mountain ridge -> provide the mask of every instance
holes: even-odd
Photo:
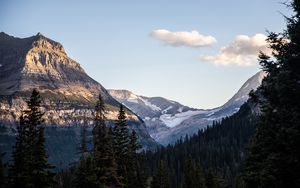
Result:
[[[146,124],[149,133],[155,140],[164,145],[174,142],[187,134],[191,135],[211,124],[214,121],[220,120],[224,117],[229,116],[235,113],[243,103],[247,101],[249,92],[253,89],[255,90],[260,84],[265,75],[264,71],[260,71],[247,80],[237,92],[224,104],[222,106],[211,109],[197,109],[188,107],[174,101],[162,98],[165,101],[156,101],[156,97],[151,97],[139,96],[127,90],[107,90],[117,100],[122,103],[142,117]],[[155,110],[146,106],[150,106],[157,105]],[[167,104],[163,107],[159,106],[162,104]],[[174,107],[174,103],[180,106]],[[169,110],[174,108],[174,111],[169,111]],[[125,94],[121,92],[127,92]]]

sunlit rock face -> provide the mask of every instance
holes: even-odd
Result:
[[[68,57],[62,45],[46,37],[39,33],[34,36],[26,38],[16,38],[1,32],[0,35],[0,126],[6,128],[6,131],[2,131],[1,134],[15,134],[15,130],[21,111],[27,108],[26,103],[34,87],[40,92],[42,99],[42,109],[45,113],[44,117],[46,126],[69,127],[78,126],[87,124],[93,126],[93,110],[100,92],[105,101],[107,110],[106,116],[109,121],[116,120],[120,103],[112,97],[103,86],[87,75],[79,63]],[[129,122],[130,129],[136,130],[139,136],[140,143],[146,148],[152,148],[157,146],[156,142],[151,138],[146,129],[144,122],[135,114],[131,111],[127,109],[126,111]],[[99,75],[103,70],[99,70]]]

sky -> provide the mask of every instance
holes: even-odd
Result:
[[[249,1],[233,0],[222,1],[218,0],[153,0],[149,1],[143,0],[79,0],[0,0],[0,30],[10,35],[22,38],[32,36],[40,32],[45,36],[61,43],[70,57],[80,63],[88,74],[108,89],[127,89],[139,95],[152,97],[159,96],[174,100],[191,107],[206,109],[221,106],[234,95],[246,80],[260,70],[257,59],[257,53],[261,50],[268,54],[270,52],[265,41],[267,31],[281,32],[285,27],[286,23],[283,16],[292,14],[279,0],[253,0]]]

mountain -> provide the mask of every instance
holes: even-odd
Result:
[[[127,90],[108,90],[109,93],[117,100],[125,105],[143,119],[146,124],[149,134],[158,142],[165,145],[172,143],[188,134],[191,135],[211,124],[214,121],[220,120],[224,117],[229,116],[238,111],[241,105],[247,101],[249,92],[253,89],[255,90],[260,84],[265,75],[264,72],[261,71],[256,74],[247,80],[234,96],[230,100],[220,107],[206,110],[190,108],[174,101],[159,97],[149,97],[139,96]]]
[[[146,121],[147,128],[150,135],[155,138],[155,135],[160,132],[169,130],[176,122],[172,122],[168,123],[163,121],[160,117],[165,114],[175,115],[179,113],[196,110],[186,106],[180,104],[180,103],[160,97],[151,97],[139,96],[127,90],[113,90],[111,89],[107,91],[116,99],[121,103],[128,107],[142,118],[145,123]]]
[[[26,109],[26,101],[34,88],[38,89],[43,100],[43,108],[45,111],[45,124],[50,127],[46,136],[49,148],[49,150],[57,153],[62,160],[70,162],[64,155],[65,148],[73,148],[72,154],[75,156],[78,139],[79,126],[85,124],[93,125],[93,108],[100,92],[105,101],[107,109],[106,117],[111,121],[117,119],[117,116],[120,103],[113,98],[102,85],[87,75],[81,66],[67,55],[62,45],[46,37],[39,33],[34,36],[26,38],[16,38],[1,32],[0,35],[0,131],[0,144],[8,150],[11,143],[7,140],[14,140],[9,137],[15,135],[15,127],[22,110]],[[150,136],[147,131],[144,122],[135,114],[131,110],[126,110],[130,129],[135,129],[139,137],[139,142],[146,148],[154,148],[158,145]],[[60,139],[67,141],[63,147],[55,141]],[[50,160],[55,158],[50,151]]]

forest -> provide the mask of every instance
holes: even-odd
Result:
[[[100,92],[95,108],[92,149],[87,148],[87,127],[83,126],[81,132],[81,140],[79,144],[80,159],[69,168],[56,172],[55,167],[49,164],[45,144],[45,139],[43,123],[43,113],[40,108],[42,98],[37,90],[33,90],[30,99],[27,103],[28,109],[22,112],[17,129],[17,135],[10,162],[5,165],[2,159],[4,154],[0,154],[0,187],[18,188],[22,187],[27,188],[70,187],[81,188],[85,187],[94,188],[225,188],[271,188],[300,187],[300,82],[300,0],[295,0],[286,5],[295,13],[290,17],[286,17],[287,29],[280,33],[269,32],[267,41],[272,51],[272,56],[261,53],[258,58],[263,71],[267,74],[259,88],[249,93],[250,99],[233,115],[216,122],[192,136],[187,136],[177,141],[174,145],[162,146],[153,151],[143,151],[138,143],[138,137],[135,131],[128,129],[126,113],[123,105],[120,105],[118,117],[113,126],[108,126],[105,115],[105,104]]]

